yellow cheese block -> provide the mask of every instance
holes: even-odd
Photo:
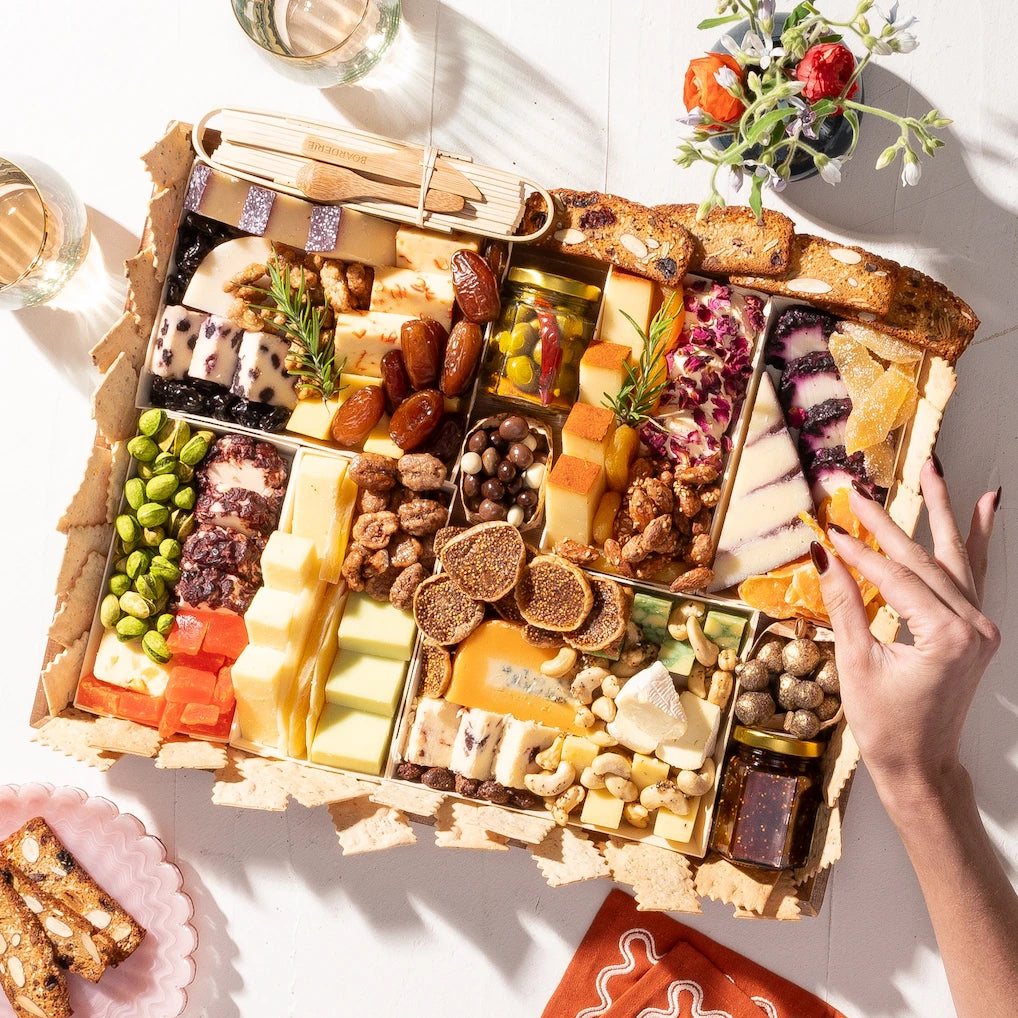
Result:
[[[404,322],[410,321],[415,316],[370,311],[339,313],[335,315],[335,338],[336,358],[338,362],[345,360],[345,369],[351,373],[380,377],[380,363],[383,356],[390,351],[399,349],[400,330]]]
[[[552,547],[560,541],[571,539],[582,544],[590,544],[593,519],[600,499],[605,490],[604,469],[596,463],[563,454],[557,458],[546,480],[545,503],[546,527],[545,546]]]
[[[425,315],[439,322],[447,330],[451,329],[453,305],[455,301],[451,275],[446,272],[424,272],[404,267],[384,267],[375,269],[369,310],[406,315]]]
[[[390,419],[386,413],[383,416],[364,442],[363,448],[364,452],[387,456],[397,459],[403,455],[403,450],[393,442],[389,436]]]
[[[697,817],[701,796],[690,798],[688,811],[680,816],[664,808],[660,808],[656,811],[655,818],[654,833],[658,836],[673,842],[688,842],[692,836]]]
[[[650,785],[666,780],[670,769],[668,765],[660,760],[634,752],[633,759],[631,779],[640,790]]]
[[[278,650],[248,644],[230,669],[237,702],[237,717],[242,738],[269,747],[280,748],[280,731],[277,719],[277,702],[280,691],[287,680],[288,673],[285,654]]]
[[[580,819],[582,823],[609,829],[617,829],[621,823],[624,805],[622,800],[614,796],[606,789],[592,789],[587,791],[584,801]]]
[[[287,645],[294,638],[300,594],[277,590],[264,585],[256,593],[244,616],[244,620],[250,644],[285,652]]]
[[[327,704],[321,716],[309,753],[310,762],[364,773],[376,775],[381,774],[386,757],[393,722],[393,718],[356,710],[343,706]]]
[[[603,341],[627,345],[631,348],[634,361],[638,362],[643,349],[643,342],[634,326],[624,315],[629,315],[646,334],[656,296],[655,286],[651,281],[642,277],[626,274],[613,269],[604,289],[601,323],[599,338]]]
[[[561,758],[573,765],[577,775],[581,774],[583,770],[591,764],[600,751],[600,747],[589,739],[579,736],[569,735],[564,738],[561,754]]]
[[[315,398],[299,399],[287,423],[287,431],[325,441],[331,438],[331,421],[342,404],[342,399],[337,396],[326,400]],[[377,384],[378,379],[371,379]]]
[[[330,583],[339,583],[341,576],[341,569],[350,536],[352,519],[359,490],[358,486],[347,471],[341,481],[332,520],[325,541],[326,549],[321,562],[320,578]]]
[[[270,535],[262,554],[261,563],[264,584],[275,590],[297,594],[307,587],[317,576],[319,569],[319,558],[314,540],[278,530]]]
[[[170,666],[153,662],[142,649],[139,641],[121,642],[114,630],[107,630],[101,638],[92,674],[101,681],[133,690],[153,696],[160,696],[164,693],[170,674]]]
[[[293,511],[290,529],[293,534],[314,539],[319,557],[324,559],[328,550],[328,536],[339,499],[342,483],[347,471],[348,461],[338,456],[304,450],[291,475],[290,485],[293,490]]]
[[[483,623],[458,646],[453,661],[453,677],[445,695],[447,700],[468,707],[476,707],[580,735],[586,730],[575,721],[578,703],[570,692],[568,682],[543,675],[540,670],[541,665],[555,657],[557,651],[534,648],[523,639],[521,626],[501,620],[492,620]]]
[[[605,407],[593,406],[584,402],[577,402],[573,406],[561,430],[562,448],[563,453],[585,460],[596,463],[603,468],[607,449],[616,430],[616,418],[614,412]]]
[[[371,656],[343,650],[336,656],[325,687],[326,702],[388,716],[393,715],[399,702],[407,669],[407,662]]]
[[[412,651],[416,635],[416,626],[412,616],[401,611],[388,602],[377,602],[365,594],[352,594],[348,599],[340,625],[338,637],[340,649],[401,661],[408,661]]]
[[[479,251],[481,242],[479,237],[460,234],[438,234],[408,226],[401,226],[397,229],[395,241],[396,266],[427,272],[449,272],[451,265],[451,257],[457,250],[464,249]]]
[[[581,359],[579,367],[579,399],[588,404],[598,407],[604,406],[606,399],[617,397],[627,379],[627,366],[635,367],[631,347],[627,344],[596,342],[588,346]]]

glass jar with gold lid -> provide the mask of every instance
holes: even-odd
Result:
[[[795,868],[804,864],[809,852],[821,797],[821,759],[826,743],[798,739],[783,733],[736,725],[732,736],[735,746],[727,762],[720,787],[710,846],[731,861],[771,869]]]
[[[553,409],[568,409],[577,398],[579,362],[592,337],[596,321],[600,288],[575,279],[534,268],[510,268],[503,294],[501,315],[490,335],[482,368],[482,384],[489,393],[527,404],[535,404]]]

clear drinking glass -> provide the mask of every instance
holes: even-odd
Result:
[[[361,77],[374,67],[392,44],[400,25],[400,0],[231,0],[235,16],[247,35],[268,54],[275,58],[276,66],[290,77],[321,87],[351,82]]]
[[[49,167],[30,156],[13,155],[9,157],[0,156],[0,310],[11,310],[47,302],[59,291],[84,260],[88,250],[90,236],[86,210],[65,179]]]

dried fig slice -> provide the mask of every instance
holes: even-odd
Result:
[[[525,557],[525,546],[517,528],[505,521],[493,521],[473,526],[442,545],[439,556],[444,569],[468,595],[483,601],[494,602],[511,592],[519,580]]]
[[[426,579],[418,586],[414,596],[413,604],[415,620],[424,637],[441,647],[457,644],[468,636],[481,622],[484,616],[484,604],[468,596],[448,574],[440,574]]]
[[[564,637],[567,645],[583,652],[601,651],[609,647],[624,634],[631,616],[634,597],[632,591],[613,580],[592,576],[587,578],[593,593],[593,606],[583,623]]]
[[[516,589],[516,603],[524,619],[532,625],[557,632],[571,632],[583,624],[593,605],[594,596],[588,579],[578,567],[557,555],[543,555],[535,558],[524,568]]]

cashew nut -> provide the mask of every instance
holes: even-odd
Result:
[[[588,766],[581,772],[579,780],[580,784],[587,789],[593,790],[605,788],[605,783],[603,777],[594,773],[592,768]]]
[[[575,767],[567,761],[561,761],[554,772],[548,772],[524,775],[524,784],[531,791],[543,797],[557,796],[564,792],[575,780]]]
[[[686,640],[688,636],[687,626],[685,622],[679,623],[674,623],[670,622],[667,626],[668,633],[675,641],[682,642]]]
[[[678,815],[684,814],[688,811],[689,801],[686,795],[679,791],[674,782],[668,781],[663,781],[645,787],[640,794],[640,803],[648,810],[664,808]]]
[[[701,619],[705,617],[706,609],[704,605],[700,602],[687,600],[680,603],[677,609],[679,617],[687,621],[691,618]]]
[[[637,800],[640,793],[638,787],[630,780],[626,779],[614,774],[607,774],[604,779],[606,788],[613,796],[626,802],[631,802]]]
[[[555,822],[560,826],[565,826],[568,822],[569,815],[583,802],[587,790],[581,785],[573,784],[551,804],[550,811]]]
[[[690,796],[698,796],[707,793],[713,785],[716,772],[716,767],[713,759],[709,757],[698,771],[684,770],[680,771],[674,781],[676,787],[683,793]]]
[[[693,666],[690,675],[687,680],[687,689],[695,696],[702,699],[706,699],[707,695],[706,678],[706,668],[697,661]]]
[[[554,658],[542,663],[540,669],[543,675],[553,678],[560,678],[564,676],[575,666],[578,655],[576,649],[568,647],[562,647]]]
[[[632,774],[632,762],[620,754],[614,753],[602,753],[595,757],[591,765],[593,772],[602,777],[609,774],[619,776],[628,780]]]
[[[618,745],[618,740],[603,729],[596,729],[587,733],[586,738],[599,746],[606,748]]]
[[[712,676],[710,688],[707,698],[708,702],[723,708],[727,703],[733,688],[733,674],[729,671],[716,670]]]
[[[720,650],[718,657],[717,665],[719,669],[730,672],[734,671],[737,663],[737,656],[735,650],[728,648]]]
[[[620,692],[624,683],[620,682],[619,677],[607,672],[601,684],[602,695],[610,698],[614,700]]]
[[[595,725],[597,720],[595,716],[588,707],[582,706],[576,712],[574,718],[577,725],[584,728],[591,728]]]
[[[593,699],[593,695],[597,688],[601,686],[610,673],[605,669],[599,666],[589,666],[581,670],[573,680],[570,687],[572,695],[582,704],[589,705]]]
[[[596,699],[591,707],[592,713],[597,717],[606,722],[610,722],[614,721],[617,712],[615,704],[613,700],[606,696],[601,696]]]
[[[688,639],[697,661],[706,667],[713,667],[717,661],[720,649],[704,635],[699,622],[695,616],[690,616],[687,622]]]
[[[613,663],[610,669],[612,673],[618,677],[628,679],[657,659],[659,648],[656,644],[642,643],[629,647],[622,654],[619,660]]]
[[[623,809],[623,819],[635,828],[646,828],[649,823],[649,812],[643,805],[638,802],[627,802]]]
[[[542,770],[547,771],[553,771],[558,767],[561,760],[561,754],[564,741],[564,737],[559,735],[550,746],[535,756],[535,761]]]

